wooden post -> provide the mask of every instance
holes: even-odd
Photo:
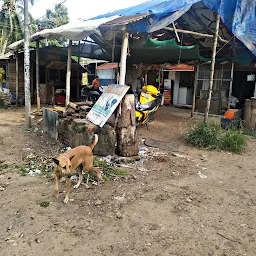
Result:
[[[230,100],[232,93],[233,80],[234,72],[234,62],[232,62],[231,72],[230,83],[229,92],[228,105],[228,109],[230,109]]]
[[[77,76],[77,100],[79,99],[80,93],[80,82],[79,78],[80,74],[80,42],[79,40],[78,49],[78,61]]]
[[[256,81],[255,83],[255,87],[254,94],[254,98],[256,98]]]
[[[25,112],[26,128],[30,128],[31,126],[31,105],[30,86],[30,61],[29,42],[29,29],[28,20],[29,22],[28,15],[28,0],[24,0],[24,79],[25,99]]]
[[[115,49],[115,34],[113,38],[112,52],[112,64],[114,62],[115,58],[115,51],[114,53]]]
[[[16,107],[18,107],[19,101],[19,65],[18,52],[15,53],[16,59]]]
[[[72,44],[72,40],[69,40],[68,53],[67,67],[66,82],[66,103],[65,101],[66,108],[68,107],[70,99],[70,87],[71,71],[71,56]]]
[[[121,85],[125,85],[126,68],[127,53],[128,47],[128,42],[129,34],[127,33],[125,33],[123,37],[123,39],[121,51],[120,69],[120,75],[119,82]]]
[[[204,122],[207,122],[208,120],[209,111],[211,102],[212,90],[213,84],[214,72],[215,64],[216,52],[218,40],[219,27],[220,21],[220,16],[218,13],[216,20],[215,32],[214,39],[212,54],[211,68],[210,75],[209,92],[207,103],[205,111]]]
[[[256,98],[251,98],[251,122],[250,127],[252,131],[256,131]]]
[[[39,42],[37,39],[36,44],[36,86],[37,102],[37,110],[39,113],[40,109],[40,95],[39,82],[40,84],[39,75],[40,75],[39,72]]]
[[[195,110],[196,99],[196,95],[198,83],[198,79],[199,67],[196,67],[196,71],[194,83],[193,99],[191,113],[191,118],[193,118]]]
[[[121,103],[121,114],[119,117],[117,127],[117,151],[119,155],[127,157],[137,155],[138,153],[137,134],[136,130],[135,109],[135,99],[134,94],[128,94],[124,96],[124,97]],[[128,45],[128,40],[129,34],[125,32],[123,39],[121,54],[121,58],[120,65],[121,65],[120,72],[120,79],[119,84],[124,85],[125,84],[126,66],[127,53]]]

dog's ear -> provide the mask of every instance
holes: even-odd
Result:
[[[59,165],[59,160],[55,158],[52,158],[53,162],[57,165]]]
[[[74,155],[70,158],[70,162],[74,157],[75,155]]]

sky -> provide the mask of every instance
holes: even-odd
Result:
[[[90,0],[92,1],[84,0],[67,0],[64,4],[69,10],[69,15],[70,21],[74,21],[80,18],[86,19],[102,14],[116,10],[132,6],[137,5],[143,2],[145,2],[148,0]],[[65,1],[63,0],[35,0],[34,6],[29,6],[29,11],[34,18],[39,18],[46,14],[45,13],[46,9],[53,9],[55,4]]]

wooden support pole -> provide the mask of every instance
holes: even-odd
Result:
[[[39,113],[40,109],[40,90],[39,85],[40,81],[39,76],[40,75],[39,72],[39,42],[37,39],[36,44],[36,87],[37,103],[37,110]]]
[[[77,76],[77,100],[79,99],[80,95],[80,78],[79,80],[80,74],[80,46],[81,44],[79,40],[78,49],[78,61]]]
[[[112,52],[112,64],[114,62],[115,58],[115,34],[113,38]]]
[[[65,101],[66,108],[68,107],[70,100],[70,87],[71,71],[71,56],[72,44],[72,40],[69,40],[68,53],[67,67],[66,82],[66,103]]]
[[[221,15],[217,14],[215,30],[214,40],[212,54],[211,68],[210,73],[209,89],[209,93],[206,107],[205,112],[204,118],[204,122],[207,122],[208,120],[209,111],[211,102],[212,91],[213,85],[214,72],[215,66],[216,52],[218,40],[219,27],[220,21],[220,16]]]
[[[180,40],[176,27],[174,23],[172,23],[175,34],[177,41],[180,42]]]
[[[124,33],[122,45],[121,52],[120,69],[120,75],[119,82],[121,85],[125,85],[126,68],[127,55],[128,45],[128,41],[129,35],[128,33]]]
[[[119,113],[121,113],[118,119],[116,134],[117,132],[117,151],[119,155],[127,157],[137,155],[138,153],[137,134],[136,130],[135,109],[135,99],[134,94],[126,94],[122,100],[120,109]],[[128,43],[129,33],[124,33],[123,40],[121,52],[121,57],[120,66],[121,64],[120,73],[120,79],[119,83],[123,85],[125,84],[126,66]]]
[[[184,30],[175,28],[165,27],[164,29],[169,31],[173,31],[177,33],[189,34],[201,37],[210,38],[214,38],[214,35],[207,34],[195,32],[194,31]],[[218,35],[218,40],[224,43],[229,43],[229,41],[224,39]]]
[[[198,77],[199,67],[196,67],[196,71],[195,75],[194,84],[193,99],[191,113],[191,118],[193,117],[195,112],[196,96],[197,89],[198,83]]]
[[[230,83],[229,92],[228,105],[228,109],[230,109],[230,104],[231,102],[230,101],[232,93],[233,80],[234,72],[234,62],[232,62],[231,70]]]
[[[15,53],[16,59],[16,107],[18,107],[19,101],[19,59],[18,52]]]
[[[24,0],[24,80],[25,100],[25,114],[26,128],[30,129],[31,125],[31,104],[30,85],[30,61],[29,42],[29,28],[28,21],[29,23],[28,12],[28,0]]]
[[[256,81],[255,83],[255,87],[254,94],[254,98],[256,98]]]

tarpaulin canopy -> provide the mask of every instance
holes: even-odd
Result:
[[[152,0],[133,7],[127,8],[98,16],[93,19],[96,19],[111,17],[116,15],[121,16],[126,16],[137,15],[145,13],[150,13],[150,20],[140,20],[136,23],[131,23],[127,25],[127,29],[132,32],[149,33],[164,27],[176,20],[189,10],[192,5],[196,3],[201,2],[214,12],[220,14],[222,21],[233,34],[256,56],[256,11],[255,13],[256,5],[256,0]],[[114,20],[112,22],[114,25]]]
[[[100,33],[100,30],[108,29],[115,30],[115,28],[121,31],[125,30],[131,33],[150,33],[161,29],[174,22],[187,12],[195,3],[202,3],[213,11],[219,13],[223,22],[229,30],[231,32],[256,56],[256,15],[255,10],[256,4],[256,0],[152,0],[133,7],[127,8],[98,16],[89,20],[74,23],[70,23],[53,29],[47,29],[36,33],[32,35],[31,40],[34,40],[42,38],[53,38],[64,37],[73,40],[81,40],[85,37],[95,34]],[[15,50],[21,43],[9,46],[9,49]]]

